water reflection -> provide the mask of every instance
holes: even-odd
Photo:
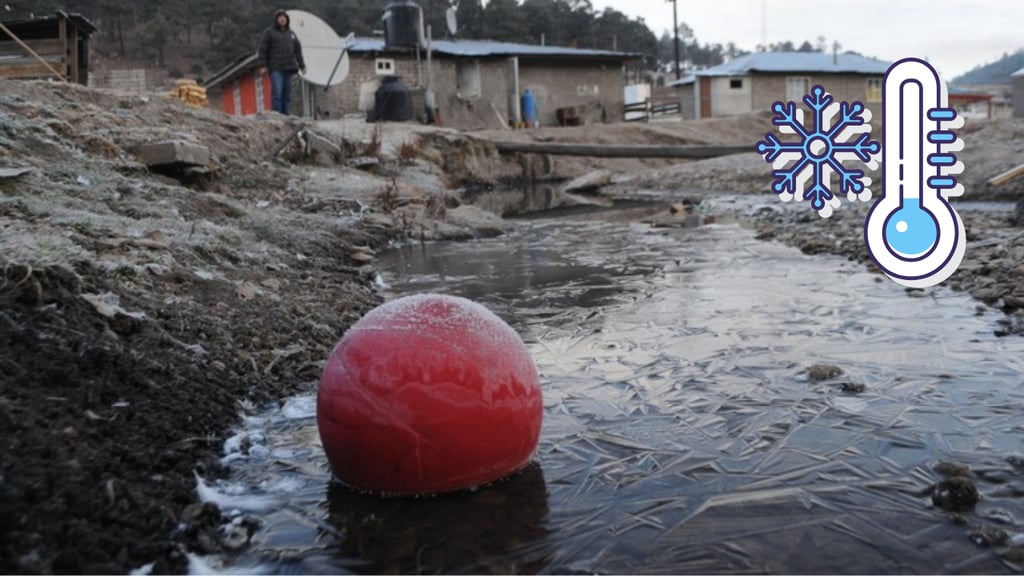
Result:
[[[328,520],[343,537],[327,553],[341,557],[360,559],[359,571],[371,573],[534,573],[545,565],[543,555],[526,561],[512,551],[533,548],[544,549],[543,541],[549,535],[545,523],[549,511],[546,484],[541,466],[534,463],[512,477],[476,491],[421,498],[382,498],[357,492],[336,483],[331,484],[327,496]]]
[[[571,255],[565,254],[556,231],[540,231],[532,233],[528,243],[522,241],[520,232],[490,242],[475,244],[474,254],[468,258],[465,245],[453,243],[405,245],[383,256],[381,266],[392,272],[406,292],[444,289],[474,300],[515,302],[532,292],[542,292],[546,307],[556,309],[591,308],[611,303],[615,296],[630,292],[632,283],[620,281],[624,277],[640,277],[651,273],[655,268],[638,262],[593,260],[580,262]],[[624,244],[618,247],[624,253],[634,248]],[[540,302],[526,302],[527,308],[534,308]]]

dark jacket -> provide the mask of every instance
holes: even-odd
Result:
[[[283,28],[278,27],[276,20],[278,14],[287,14],[283,11],[278,11],[275,15],[275,23],[264,31],[259,42],[258,55],[260,65],[272,71],[277,70],[292,72],[305,68],[300,41],[296,35],[290,29],[290,19]]]

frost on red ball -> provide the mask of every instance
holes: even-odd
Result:
[[[459,297],[430,294],[405,297],[377,307],[352,326],[336,346],[323,370],[317,400],[317,421],[322,444],[335,476],[352,487],[390,494],[417,494],[443,492],[473,487],[499,479],[527,465],[537,447],[542,419],[542,399],[537,370],[522,340],[511,327],[481,305]]]

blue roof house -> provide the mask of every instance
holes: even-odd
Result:
[[[800,101],[813,85],[821,85],[839,100],[864,102],[875,118],[880,118],[881,110],[882,82],[889,63],[851,53],[833,54],[814,52],[760,52],[741,56],[721,65],[693,72],[689,75],[669,84],[679,90],[682,111],[684,118],[703,118],[735,115],[769,110],[774,101]]]

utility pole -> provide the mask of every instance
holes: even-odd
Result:
[[[679,37],[677,11],[677,0],[670,0],[673,5],[673,20],[674,42],[674,47],[675,75],[677,80],[681,79],[680,60]]]

